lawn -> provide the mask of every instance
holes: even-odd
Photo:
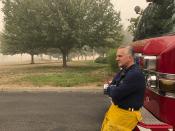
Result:
[[[0,81],[1,85],[16,86],[35,86],[39,87],[46,86],[62,87],[83,86],[94,85],[97,86],[102,86],[103,84],[109,76],[108,69],[107,65],[103,64],[98,64],[91,62],[69,62],[67,68],[63,68],[61,64],[62,63],[54,62],[47,63],[49,62],[46,63],[34,64],[33,65],[29,64],[20,65],[16,65],[0,66],[0,77],[1,77]]]

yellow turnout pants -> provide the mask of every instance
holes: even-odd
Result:
[[[141,120],[141,115],[140,111],[128,111],[120,108],[116,105],[112,104],[106,114],[103,122],[102,125],[101,131],[132,131],[134,129],[138,122],[139,121]]]

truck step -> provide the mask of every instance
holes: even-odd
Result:
[[[154,116],[146,109],[143,107],[141,110],[142,117],[143,117],[142,121],[139,122],[137,126],[137,130],[136,128],[135,131],[173,131],[173,126],[170,125],[159,120]]]

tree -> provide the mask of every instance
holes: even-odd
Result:
[[[5,54],[12,54],[10,55],[16,54],[29,53],[31,56],[31,62],[33,65],[34,61],[34,57],[32,57],[36,54],[38,54],[43,51],[42,50],[44,41],[44,36],[42,33],[42,27],[41,23],[42,23],[41,19],[42,15],[38,13],[41,13],[41,3],[40,5],[41,0],[36,1],[34,0],[13,0],[15,1],[9,0],[2,0],[2,1],[4,5],[3,10],[5,17],[4,16],[5,26],[5,30],[2,35],[2,53]]]
[[[132,33],[127,30],[129,29],[122,29],[123,38],[122,43],[131,43],[133,40],[133,34]]]
[[[159,36],[166,33],[172,32],[173,27],[175,22],[174,13],[175,13],[174,6],[174,0],[152,0],[151,2],[145,10],[144,10],[140,20],[139,21],[137,27],[136,32],[134,36],[134,40],[144,39],[145,38]]]
[[[64,0],[66,1],[58,0],[52,0],[52,1],[48,3],[51,16],[49,17],[48,21],[52,21],[53,22],[49,24],[48,39],[50,44],[51,42],[54,47],[54,48],[58,48],[61,50],[63,57],[63,67],[66,67],[66,58],[72,49],[77,48],[81,49],[84,45],[87,45],[93,48],[96,47],[111,45],[114,41],[118,41],[121,40],[120,29],[121,29],[120,20],[120,14],[114,11],[112,5],[109,0]]]
[[[134,35],[136,32],[136,30],[140,16],[137,16],[139,17],[129,19],[130,23],[130,24],[127,28],[128,31],[134,36]]]

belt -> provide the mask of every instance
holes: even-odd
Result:
[[[138,111],[139,109],[132,108],[128,108],[129,111]]]
[[[141,109],[139,108],[133,108],[129,107],[129,108],[118,106],[119,108],[130,111],[139,111]]]

